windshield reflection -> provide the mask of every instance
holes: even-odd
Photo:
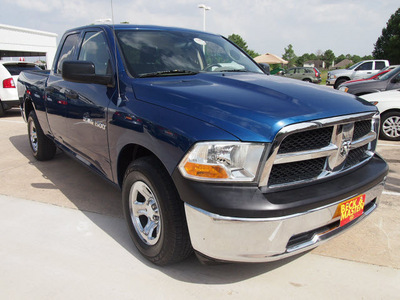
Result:
[[[199,72],[227,72],[231,71],[264,73],[261,69],[239,49],[231,43],[220,36],[198,32],[150,30],[145,31],[121,30],[116,33],[124,58],[127,68],[130,74],[135,77],[146,77],[180,75],[193,75]]]

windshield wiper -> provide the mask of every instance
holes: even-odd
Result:
[[[161,71],[149,73],[147,73],[139,75],[140,78],[153,77],[159,77],[171,75],[177,75],[175,76],[182,75],[194,75],[198,74],[198,72],[187,70],[170,70],[166,71]]]

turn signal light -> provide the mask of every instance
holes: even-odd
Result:
[[[16,87],[14,82],[13,78],[9,78],[4,80],[3,81],[3,88],[14,88]]]
[[[208,165],[200,164],[189,162],[187,162],[184,167],[187,173],[187,174],[198,177],[207,178],[224,179],[228,178],[228,175],[223,167],[216,165]]]

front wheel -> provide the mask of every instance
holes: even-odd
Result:
[[[381,115],[381,122],[380,137],[389,140],[395,141],[399,141],[400,139],[400,112],[389,112]]]
[[[28,132],[29,140],[32,151],[35,158],[40,161],[44,161],[52,159],[55,155],[56,151],[56,146],[53,141],[46,136],[41,128],[36,115],[34,111],[31,111],[28,118]]]
[[[339,86],[348,80],[341,78],[339,79],[337,79],[334,85],[335,90],[336,89],[339,89]]]
[[[159,161],[153,157],[143,157],[131,163],[126,171],[122,191],[123,211],[128,227],[130,235],[135,245],[142,255],[152,262],[158,265],[165,265],[181,261],[190,255],[192,251],[184,211],[183,203],[180,199],[173,183],[169,175]]]

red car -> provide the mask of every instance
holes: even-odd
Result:
[[[362,79],[351,80],[346,82],[346,83],[350,83],[362,81],[375,79],[379,79],[380,76],[390,71],[396,67],[394,64],[393,66],[389,66],[383,69],[382,70],[382,71],[368,78]]]

